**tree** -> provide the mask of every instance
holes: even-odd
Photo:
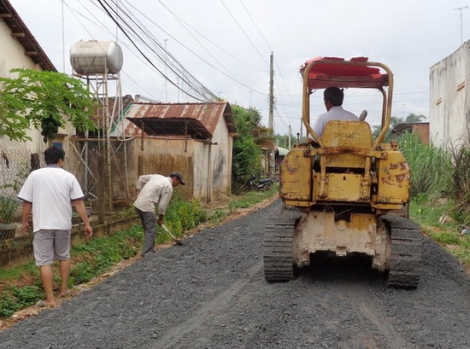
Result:
[[[289,135],[287,134],[284,135],[278,134],[275,135],[276,144],[277,146],[289,149]]]
[[[12,69],[11,72],[18,74],[16,78],[0,78],[2,89],[0,93],[0,137],[7,136],[12,140],[21,141],[32,140],[26,133],[32,127],[38,128],[41,124],[44,143],[56,137],[58,127],[65,124],[64,116],[68,118],[72,125],[80,131],[97,129],[90,117],[95,112],[95,106],[92,94],[88,90],[83,82],[79,80],[62,73],[46,71],[37,71],[29,69]]]
[[[232,108],[236,130],[238,136],[234,139],[233,150],[232,175],[232,186],[235,192],[239,190],[240,186],[245,183],[251,175],[259,175],[261,172],[261,154],[260,147],[270,140],[269,133],[269,129],[261,125],[261,121],[262,117],[258,110],[252,108],[246,109],[235,104]]]
[[[410,113],[406,118],[404,122],[407,123],[412,123],[423,122],[426,118],[427,117],[421,114],[418,114]]]

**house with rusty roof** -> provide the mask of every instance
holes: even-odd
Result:
[[[121,102],[123,106],[122,113],[113,114],[116,104],[112,97],[109,101],[109,114],[114,116],[111,124],[104,122],[106,118],[97,111],[95,120],[99,128],[96,134],[76,133],[68,124],[65,129],[60,129],[57,137],[53,142],[62,144],[68,156],[68,163],[72,165],[86,192],[98,190],[94,186],[104,178],[107,183],[111,183],[107,193],[97,193],[102,197],[111,197],[118,201],[125,192],[126,199],[130,199],[129,193],[133,192],[134,182],[140,174],[155,173],[168,174],[175,170],[182,172],[188,184],[179,188],[185,197],[196,197],[208,202],[231,192],[232,149],[235,132],[232,111],[229,103],[224,101],[212,103],[182,103],[168,104],[143,102],[126,95]],[[0,76],[10,77],[10,70],[14,68],[26,68],[40,70],[57,71],[48,57],[19,15],[8,0],[0,0],[0,41],[2,45],[0,52]],[[35,153],[40,153],[47,147],[42,141],[40,130],[31,129],[28,133],[32,141],[25,143],[10,141],[4,138],[0,139],[2,150],[27,149]],[[100,173],[107,167],[105,178]],[[109,147],[109,155],[102,151]],[[108,143],[107,134],[112,138]]]
[[[137,180],[138,176],[144,174],[157,173],[167,175],[174,171],[182,172],[188,185],[179,187],[179,191],[186,197],[192,197],[199,198],[205,202],[216,201],[231,192],[231,177],[233,138],[236,134],[231,106],[228,102],[224,101],[208,103],[152,103],[136,100],[126,107],[125,117],[118,122],[113,131],[113,136],[126,140],[128,147],[127,171],[130,177]]]

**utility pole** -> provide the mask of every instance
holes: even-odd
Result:
[[[274,97],[273,78],[274,74],[273,65],[273,53],[271,53],[270,58],[270,70],[269,93],[269,127],[272,138],[274,135],[273,112],[274,108]],[[272,177],[273,173],[274,163],[274,154],[272,150],[268,153],[270,154],[269,159],[269,166],[268,173],[269,177]]]
[[[167,66],[165,63],[165,79],[164,83],[165,95],[165,102],[168,103],[167,86]],[[165,45],[165,56],[167,53],[167,41],[170,39],[164,39]]]
[[[272,134],[270,135],[274,135],[273,117],[274,101],[273,77],[274,76],[273,65],[273,53],[271,53],[270,60],[270,71],[269,92],[269,126],[268,126],[271,130]]]
[[[254,91],[251,90],[249,91],[248,91],[250,95],[250,102],[249,106],[251,109],[252,105],[252,92]]]
[[[462,15],[462,11],[465,9],[469,9],[469,7],[467,6],[463,7],[459,7],[452,10],[459,10],[460,12],[460,23],[461,39],[461,43],[463,43],[463,26]]]
[[[288,134],[288,148],[290,151],[291,147],[291,133],[292,131],[291,126],[289,123]]]

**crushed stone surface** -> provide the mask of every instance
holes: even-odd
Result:
[[[425,238],[421,281],[416,291],[386,288],[384,275],[370,268],[370,261],[358,258],[336,259],[313,259],[313,265],[303,269],[295,280],[283,283],[266,283],[263,274],[262,251],[263,232],[266,219],[280,204],[278,200],[268,206],[219,226],[206,229],[184,241],[184,246],[172,245],[140,260],[73,298],[67,299],[58,307],[45,310],[16,324],[0,333],[0,348],[45,349],[79,348],[148,349],[152,348],[257,349],[298,349],[302,348],[325,349],[461,349],[470,348],[470,286],[469,279],[459,262],[429,239]]]

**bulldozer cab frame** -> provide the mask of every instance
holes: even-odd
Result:
[[[381,131],[371,148],[376,148],[383,140],[388,130],[390,124],[393,90],[393,75],[390,69],[386,65],[376,62],[369,62],[367,57],[358,57],[347,60],[335,57],[318,57],[308,61],[302,66],[300,70],[303,80],[302,105],[302,120],[308,132],[321,147],[324,147],[322,139],[315,133],[310,125],[310,97],[313,90],[322,89],[332,86],[340,88],[360,88],[377,89],[382,93],[383,99],[381,126]]]
[[[390,125],[393,89],[393,74],[387,66],[381,63],[371,62],[365,57],[359,57],[348,60],[332,57],[310,59],[300,69],[303,79],[302,89],[303,93],[302,118],[304,125],[319,147],[312,149],[308,144],[296,146],[281,165],[281,179],[280,195],[285,205],[297,207],[312,207],[323,203],[328,205],[344,203],[355,206],[372,206],[374,212],[385,213],[391,210],[401,210],[409,201],[409,170],[395,143],[387,144],[382,143]],[[314,90],[332,87],[344,88],[377,89],[382,97],[381,129],[378,135],[373,141],[370,125],[363,121],[331,121],[326,124],[322,137],[318,136],[310,125],[310,96]],[[380,165],[388,170],[380,172],[376,168]]]

